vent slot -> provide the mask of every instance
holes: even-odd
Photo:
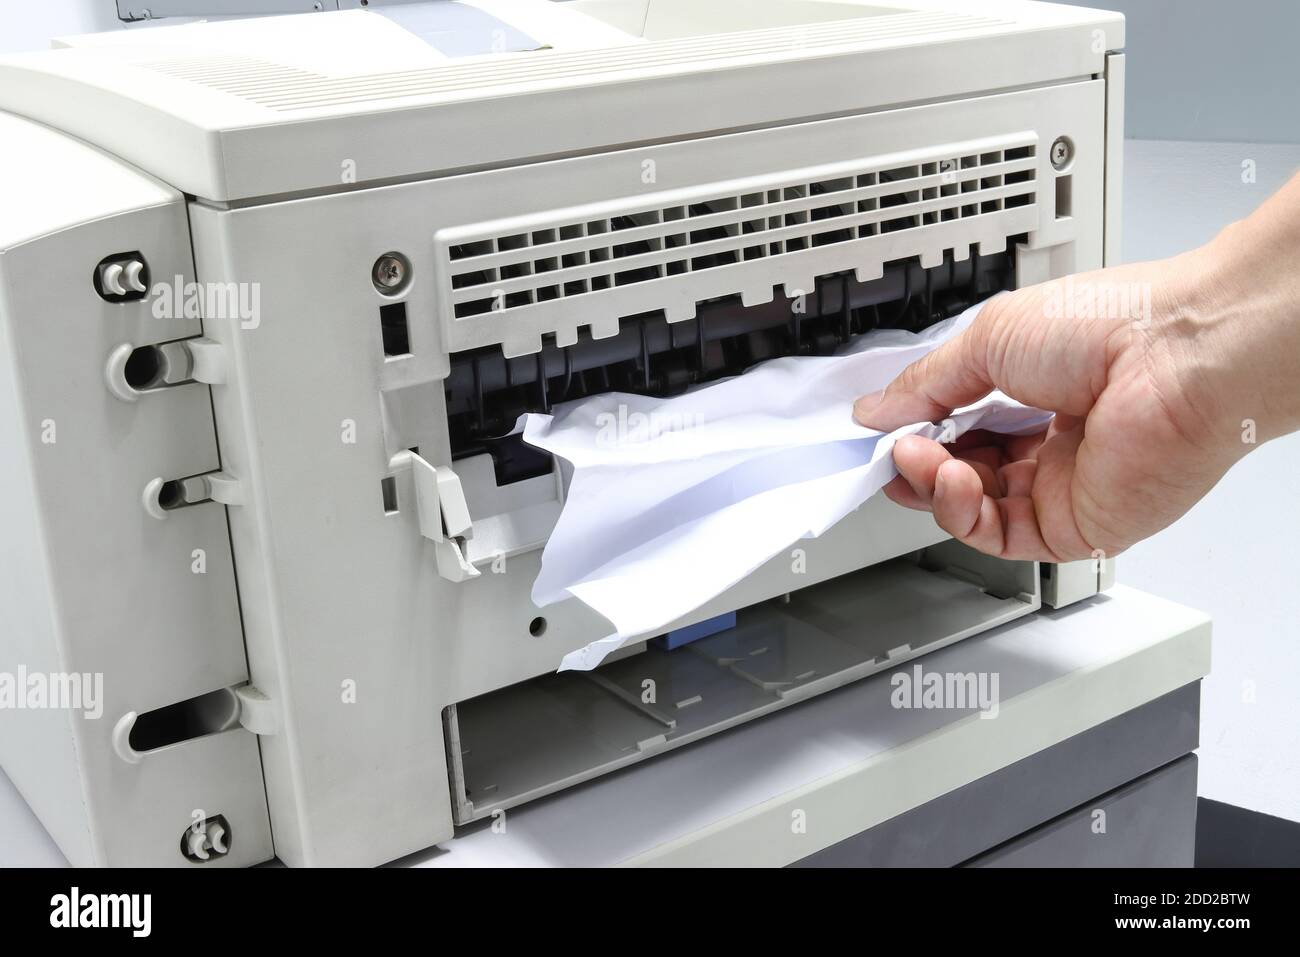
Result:
[[[225,731],[237,726],[240,708],[237,697],[229,688],[215,691],[140,714],[132,725],[128,739],[131,750],[144,753],[196,738]]]
[[[1061,175],[1056,178],[1055,187],[1055,218],[1059,220],[1071,217],[1072,213],[1072,175]]]
[[[444,247],[454,318],[464,319],[490,312],[516,310],[555,300],[581,297],[624,286],[801,252],[1031,205],[1036,201],[1036,147],[1025,144],[1001,149],[938,155],[928,161],[880,169],[864,169],[833,177],[793,181],[746,192],[723,194],[591,220],[558,222],[530,229],[475,236]]]
[[[391,475],[381,479],[381,496],[384,515],[393,515],[399,513],[399,506],[396,477]]]
[[[385,356],[390,357],[406,356],[411,353],[408,322],[405,303],[392,303],[380,307],[380,316],[382,343]]]

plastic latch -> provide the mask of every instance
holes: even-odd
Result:
[[[250,684],[235,689],[235,694],[240,704],[239,722],[242,727],[257,735],[275,735],[279,728],[278,714],[272,699]]]
[[[202,337],[184,341],[191,363],[191,374],[194,380],[210,385],[217,385],[226,383],[226,360],[223,346],[213,339]]]
[[[438,569],[441,576],[453,582],[459,582],[479,576],[480,572],[465,557],[464,541],[472,536],[472,522],[459,478],[451,468],[432,465],[416,453],[407,452],[414,479],[421,534],[434,543]]]
[[[226,472],[213,472],[203,476],[208,486],[211,499],[224,505],[231,506],[238,506],[244,503],[243,491],[238,479]]]

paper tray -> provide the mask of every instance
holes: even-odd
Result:
[[[464,824],[699,739],[882,670],[1026,614],[1039,608],[1037,563],[1003,561],[982,556],[952,541],[792,593],[787,601],[772,601],[740,610],[736,628],[668,652],[655,646],[592,671],[547,675],[448,707],[444,712],[455,821]]]

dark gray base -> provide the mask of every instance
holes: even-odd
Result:
[[[1202,798],[1198,801],[1196,867],[1300,867],[1300,823],[1275,817],[1232,805]]]
[[[1168,765],[1057,818],[972,860],[965,866],[984,867],[1193,867],[1195,853],[1197,756],[1189,754]]]
[[[818,852],[791,866],[954,866],[974,859],[1074,810],[1090,815],[1100,796],[1121,800],[1117,814],[1107,813],[1107,831],[1114,838],[1089,849],[1090,856],[1109,846],[1116,854],[1124,849],[1119,834],[1148,799],[1170,801],[1171,826],[1166,841],[1185,841],[1185,854],[1180,858],[1167,843],[1152,844],[1149,852],[1163,861],[1176,859],[1191,866],[1195,816],[1195,761],[1188,762],[1185,770],[1166,776],[1151,790],[1130,798],[1117,792],[1187,755],[1198,746],[1200,687],[1195,682]],[[1070,846],[1047,843],[1042,852],[1057,845],[1055,865],[1074,865]],[[1158,865],[1129,854],[1108,863]],[[1189,821],[1192,827],[1186,834],[1175,825]],[[1088,863],[1101,863],[1100,858],[1089,857]]]

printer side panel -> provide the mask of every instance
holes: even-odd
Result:
[[[198,312],[174,308],[193,274],[184,202],[177,192],[83,143],[27,121],[0,115],[0,204],[7,216],[0,228],[0,426],[3,430],[5,548],[0,586],[7,619],[0,637],[0,671],[37,676],[50,690],[43,702],[28,694],[22,707],[0,709],[0,762],[73,863],[197,866],[181,849],[193,823],[222,818],[229,852],[208,855],[207,866],[250,864],[272,856],[256,736],[240,727],[234,690],[248,680],[224,507],[210,500],[160,511],[160,484],[209,473],[220,467],[208,390],[156,348],[201,334]],[[100,282],[104,259],[148,264],[126,296],[114,294],[121,275]]]
[[[203,281],[257,290],[259,317],[208,317],[204,330],[222,349],[225,381],[212,387],[224,469],[240,483],[240,504],[228,508],[253,683],[274,709],[276,732],[260,738],[277,856],[293,866],[363,866],[380,864],[452,837],[441,707],[448,695],[445,659],[482,636],[459,633],[450,614],[449,584],[440,579],[432,550],[408,523],[416,504],[410,487],[397,488],[389,502],[381,484],[390,471],[380,413],[380,384],[393,370],[381,349],[378,304],[370,278],[371,265],[392,240],[391,208],[376,208],[367,198],[369,192],[226,211],[191,205],[197,272]],[[432,375],[440,360],[421,327],[411,343]],[[430,306],[414,294],[408,308],[416,315]],[[436,394],[427,413],[437,415]]]
[[[91,835],[76,738],[81,728],[69,709],[26,708],[26,674],[65,674],[64,651],[60,645],[43,530],[34,507],[36,480],[30,459],[42,427],[39,417],[34,421],[25,405],[11,322],[9,258],[0,253],[0,489],[0,524],[4,539],[0,554],[0,603],[5,609],[0,634],[0,681],[7,682],[0,694],[0,764],[71,863],[87,867],[100,859]],[[24,707],[18,707],[17,695],[23,695]]]

